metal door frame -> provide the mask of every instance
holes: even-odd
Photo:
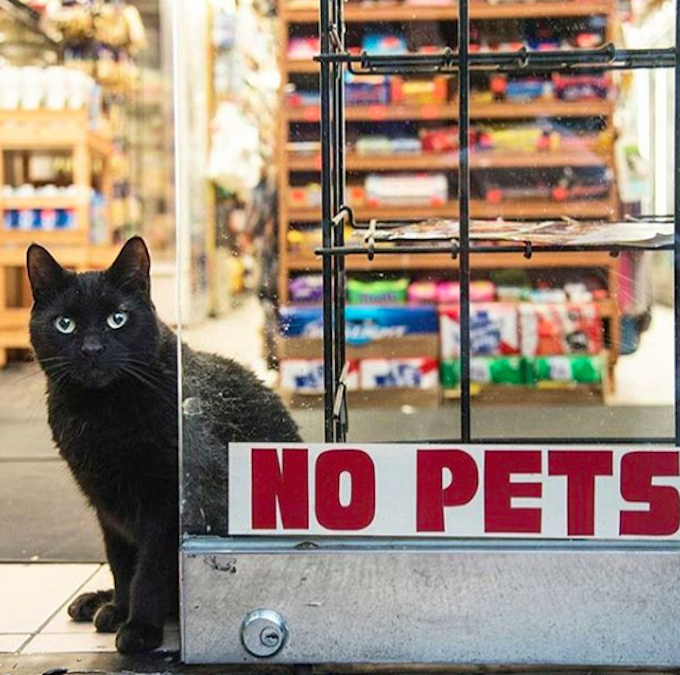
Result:
[[[680,549],[674,545],[643,542],[623,543],[500,541],[304,539],[227,538],[200,536],[182,540],[182,651],[188,663],[377,664],[445,664],[461,666],[668,668],[680,666],[680,584],[676,583],[680,562]],[[324,429],[326,443],[345,442],[347,427],[344,317],[346,256],[433,253],[431,246],[378,250],[372,246],[346,247],[343,227],[355,219],[345,200],[345,155],[344,73],[425,74],[457,73],[459,77],[459,176],[460,242],[451,247],[451,257],[459,257],[461,289],[461,436],[449,442],[479,444],[489,440],[473,436],[471,425],[470,376],[470,257],[477,252],[519,252],[529,256],[542,254],[525,245],[471,248],[469,237],[469,73],[476,68],[491,67],[506,71],[538,72],[573,69],[587,63],[600,69],[675,68],[675,185],[680,185],[680,39],[680,21],[676,26],[676,45],[671,49],[619,50],[612,47],[574,52],[471,54],[469,50],[469,0],[459,0],[458,52],[447,49],[437,55],[378,56],[369,54],[350,55],[344,46],[343,0],[320,0],[320,56],[322,177],[322,256],[325,378]],[[263,608],[275,610],[287,621],[289,634],[283,648],[270,657],[258,657],[246,649],[241,637],[248,613]],[[629,443],[680,447],[680,303],[675,303],[675,436],[670,438],[570,438],[570,443],[614,444]],[[680,286],[680,191],[675,192],[674,282],[676,295]],[[493,439],[493,443],[564,444],[564,439]],[[585,247],[552,246],[541,250],[579,252]],[[617,255],[617,247],[596,247]],[[676,0],[676,16],[680,16],[680,0]]]

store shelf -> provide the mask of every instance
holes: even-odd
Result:
[[[285,67],[289,73],[300,74],[311,74],[319,72],[319,63],[311,59],[307,60],[297,59],[290,59]]]
[[[73,196],[37,197],[0,197],[0,210],[46,209],[74,209],[82,205],[87,203],[87,199]]]
[[[87,110],[48,110],[44,109],[32,110],[15,109],[13,110],[0,110],[0,147],[6,150],[64,149],[85,143],[92,152],[107,156],[113,148],[110,136],[104,130],[92,130]]]
[[[413,408],[430,408],[439,406],[441,398],[439,387],[425,390],[410,388],[380,389],[348,392],[347,397],[349,408],[397,408],[408,405]],[[323,407],[323,398],[321,394],[303,394],[284,390],[279,392],[285,403],[291,408],[301,408],[306,409]]]
[[[550,1],[522,2],[502,2],[496,3],[470,2],[470,18],[474,20],[505,20],[579,17],[610,14],[614,9],[613,0],[569,0],[564,2]],[[458,21],[458,5],[453,3],[444,5],[426,6],[381,3],[380,5],[370,4],[350,3],[345,6],[344,16],[347,23],[368,22],[395,22]],[[282,15],[289,23],[318,23],[318,10],[313,4],[297,7],[285,7]]]
[[[604,166],[608,158],[589,148],[585,148],[579,151],[573,150],[560,152],[492,151],[480,151],[471,153],[470,165],[472,169],[541,168]],[[386,154],[377,154],[365,155],[350,153],[345,158],[347,171],[389,171],[400,170],[423,171],[440,171],[453,170],[458,167],[458,156],[450,153]],[[312,172],[321,170],[321,155],[296,155],[292,152],[288,159],[288,169],[293,172]]]
[[[279,237],[281,268],[278,293],[283,305],[288,301],[290,275],[302,272],[321,272],[322,260],[307,249],[288,250],[288,233],[298,225],[319,226],[321,219],[320,209],[295,207],[288,202],[291,187],[319,178],[301,175],[321,173],[320,151],[310,144],[313,153],[295,153],[293,139],[312,140],[307,130],[319,127],[320,105],[292,107],[282,89],[281,151],[280,198],[282,221]],[[473,270],[531,269],[548,271],[561,269],[595,271],[606,278],[611,299],[598,303],[601,315],[606,321],[611,350],[607,356],[610,372],[616,362],[620,313],[616,302],[619,261],[606,252],[552,253],[537,251],[527,259],[522,253],[472,253],[470,263]],[[565,30],[573,32],[585,23],[579,17],[604,16],[606,38],[612,38],[615,0],[526,0],[489,2],[472,0],[469,14],[478,27],[480,21],[499,22],[485,25],[483,30],[495,33],[501,41],[520,30],[518,22],[528,19],[564,19]],[[545,172],[562,167],[614,167],[613,149],[605,136],[583,135],[584,146],[551,151],[471,151],[472,188],[479,188],[477,181],[485,170],[503,171],[505,176],[534,169]],[[498,122],[596,118],[607,134],[613,131],[614,102],[609,100],[566,101],[562,100],[492,101],[490,94],[473,90],[469,111],[473,126]],[[498,204],[475,198],[470,201],[470,217],[539,220],[567,216],[579,219],[614,219],[620,215],[615,183],[601,198],[558,202],[547,199],[509,199]],[[454,100],[431,104],[405,102],[345,107],[345,118],[351,127],[349,137],[382,132],[381,122],[413,122],[419,127],[455,127],[459,117],[459,102],[454,91],[449,92]],[[412,6],[387,0],[368,3],[346,2],[343,12],[350,31],[356,32],[365,23],[377,31],[390,32],[389,23],[401,24],[399,30],[405,33],[421,31],[423,22],[449,22],[453,31],[458,18],[458,3]],[[358,174],[348,185],[361,184],[364,172],[444,172],[455,180],[458,167],[457,153],[359,154],[347,148],[344,157],[346,171]],[[441,273],[458,270],[460,262],[448,252],[429,254],[380,254],[379,249],[372,261],[365,255],[349,255],[344,258],[347,271],[364,273],[403,272]],[[485,387],[475,398],[475,404],[522,401],[529,404],[601,402],[606,392],[607,386],[576,386],[557,389],[538,387]],[[374,218],[384,221],[417,221],[426,218],[456,218],[459,212],[455,189],[447,203],[434,207],[409,205],[377,208],[354,206],[356,222],[365,223]],[[313,0],[291,1],[281,12],[285,30],[292,35],[311,35],[318,22],[317,4]],[[312,59],[289,60],[284,50],[281,56],[285,81],[297,83],[301,76],[318,74],[320,65]],[[422,393],[410,390],[390,401],[388,391],[369,392],[376,400],[350,398],[350,405],[420,405],[412,398]],[[288,400],[295,405],[314,405],[318,398],[290,393]],[[307,356],[303,345],[289,344],[281,355],[292,354],[299,346],[299,358]],[[438,397],[441,404],[443,391],[429,392],[430,404]],[[314,346],[315,358],[321,357],[320,346]],[[290,126],[308,124],[305,130]]]
[[[494,218],[498,217],[536,219],[569,216],[575,218],[605,219],[616,216],[611,200],[573,201],[560,202],[535,200],[511,201],[495,204],[479,200],[471,200],[471,216],[477,218]],[[457,217],[458,207],[457,201],[451,201],[442,206],[394,207],[384,207],[374,208],[358,207],[353,210],[357,221],[367,221],[375,218],[379,220],[420,220],[424,218]],[[288,219],[293,222],[320,222],[321,214],[319,209],[291,209],[288,214]]]
[[[471,256],[471,269],[536,268],[581,268],[590,267],[607,268],[617,265],[617,260],[606,253],[598,252],[583,252],[578,255],[549,253],[537,253],[528,260],[520,253],[475,254]],[[345,257],[347,271],[427,270],[458,269],[459,261],[451,258],[450,254],[443,252],[442,254],[394,255],[376,255],[372,261],[366,257],[354,255]],[[286,259],[288,268],[292,271],[319,271],[321,267],[321,258],[317,256],[298,254],[287,254]]]
[[[596,403],[601,404],[605,399],[608,389],[606,384],[593,385],[575,384],[550,387],[537,387],[526,385],[486,385],[482,386],[473,384],[471,391],[473,397],[474,405],[513,406],[524,406],[529,407],[538,406],[592,405]],[[443,390],[443,397],[445,401],[456,402],[460,400],[460,390]]]
[[[452,201],[440,206],[400,207],[382,207],[370,209],[361,207],[354,209],[355,217],[359,220],[369,220],[374,217],[380,220],[415,219],[422,219],[426,213],[430,217],[455,217],[458,209],[457,202]],[[296,222],[320,222],[321,214],[319,209],[294,209],[289,211],[288,216],[289,221]]]
[[[612,102],[600,100],[592,101],[575,101],[547,100],[522,103],[514,102],[472,103],[470,107],[470,117],[474,120],[538,118],[585,117],[597,117],[608,118],[613,114],[614,106]],[[350,122],[451,120],[458,120],[458,105],[456,101],[443,104],[403,105],[395,104],[356,106],[349,106],[346,110],[346,120]],[[320,109],[317,105],[288,108],[287,116],[288,122],[317,122],[320,118]]]

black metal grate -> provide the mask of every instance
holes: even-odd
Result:
[[[527,257],[544,252],[606,251],[615,256],[625,247],[619,245],[575,246],[532,246],[530,242],[495,246],[473,245],[470,240],[470,207],[469,106],[470,72],[477,71],[512,73],[572,72],[591,68],[604,71],[670,68],[675,69],[674,132],[674,213],[670,216],[647,216],[645,220],[656,221],[671,218],[674,223],[674,243],[658,247],[653,250],[674,250],[674,285],[676,297],[680,286],[680,150],[680,0],[676,0],[676,46],[665,49],[619,50],[612,43],[596,49],[531,52],[523,48],[514,52],[470,53],[470,33],[469,0],[459,0],[458,50],[447,48],[436,54],[377,55],[365,52],[353,56],[345,47],[344,0],[320,0],[320,54],[315,58],[320,64],[321,122],[322,246],[315,252],[322,257],[323,294],[325,391],[324,399],[325,437],[326,442],[345,441],[348,425],[345,378],[345,258],[349,255],[366,255],[370,260],[376,255],[446,253],[459,260],[460,288],[461,379],[461,436],[456,442],[479,443],[485,439],[473,437],[471,426],[470,365],[470,256],[476,253],[497,253],[520,252]],[[344,238],[345,223],[355,224],[353,212],[345,203],[345,138],[344,69],[356,75],[422,75],[457,74],[459,86],[459,159],[458,170],[459,238],[446,249],[439,245],[421,245],[376,247],[370,242],[364,246],[346,246]],[[580,443],[619,443],[680,444],[680,303],[675,302],[675,438],[581,438]],[[562,445],[566,439],[548,438],[529,440]],[[493,443],[522,442],[520,438],[507,438]],[[636,250],[636,246],[626,246],[625,250]]]

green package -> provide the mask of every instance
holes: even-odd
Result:
[[[533,382],[572,382],[582,384],[598,384],[602,382],[603,364],[602,355],[571,355],[569,356],[558,356],[540,357],[530,360],[529,372]]]
[[[496,384],[521,385],[526,383],[526,370],[525,359],[521,357],[476,357],[471,359],[470,368],[471,382],[478,384]],[[460,386],[461,376],[460,360],[446,360],[441,363],[440,370],[442,386],[446,389],[455,389]]]
[[[347,284],[348,300],[350,304],[404,304],[407,299],[407,293],[410,279],[404,278],[405,279],[371,281],[365,282],[354,279],[350,279]]]

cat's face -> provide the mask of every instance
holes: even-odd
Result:
[[[146,367],[156,359],[159,347],[159,327],[149,293],[149,255],[143,240],[137,237],[128,241],[111,267],[107,271],[77,274],[63,269],[44,248],[34,245],[29,248],[27,256],[28,269],[34,300],[30,323],[31,340],[38,360],[46,374],[55,382],[69,382],[87,389],[101,389],[121,379],[133,384],[142,377]]]

